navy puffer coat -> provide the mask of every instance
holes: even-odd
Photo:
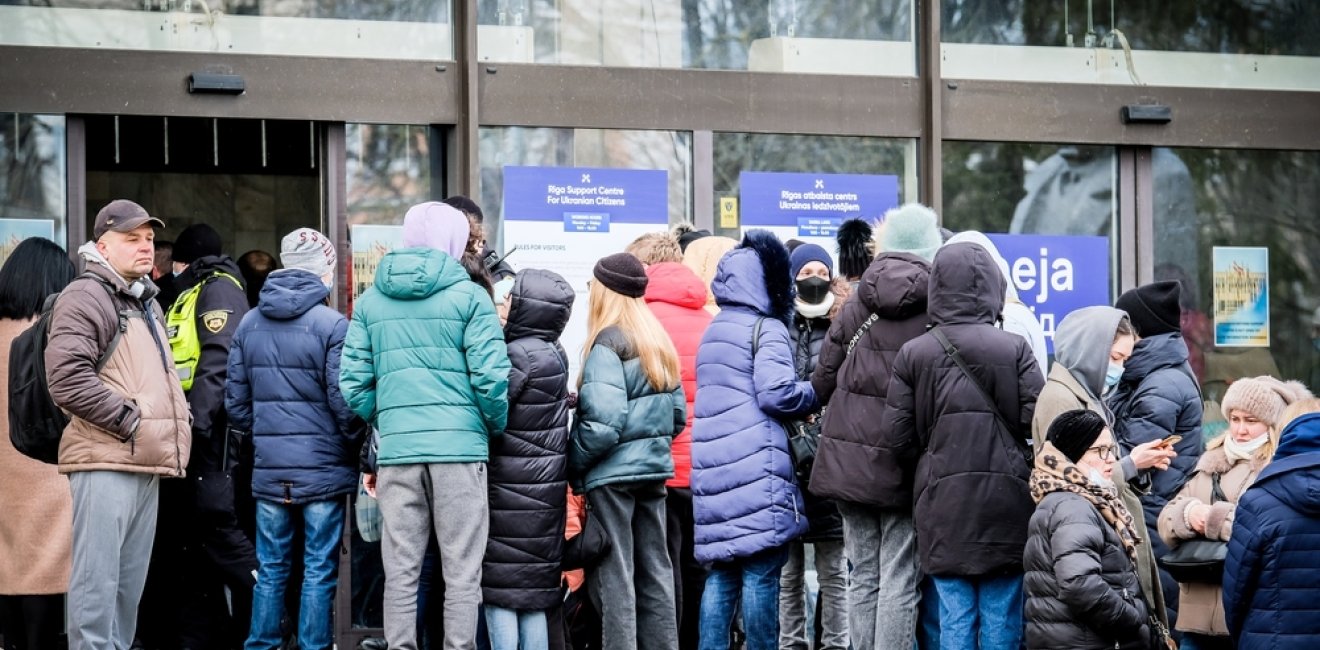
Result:
[[[1226,621],[1239,650],[1275,649],[1282,650],[1303,650],[1315,647],[1320,635],[1320,413],[1310,413],[1297,418],[1283,430],[1275,457],[1238,501],[1226,562],[1223,592]]]
[[[508,423],[503,435],[492,438],[488,479],[490,527],[482,574],[483,602],[506,609],[545,610],[560,601],[560,567],[564,537],[567,481],[566,453],[568,434],[568,359],[558,341],[570,315],[575,292],[560,275],[547,270],[527,269],[517,275],[510,297],[510,311],[504,328],[510,362]]]
[[[245,315],[230,344],[225,401],[232,427],[252,432],[255,455],[252,490],[257,499],[293,504],[324,500],[354,491],[357,480],[357,457],[361,441],[350,429],[352,414],[339,389],[340,356],[348,325],[344,316],[323,303],[330,290],[312,272],[282,269],[271,274],[260,293],[258,307]]]
[[[791,321],[794,295],[786,247],[765,230],[751,230],[738,248],[726,254],[718,265],[712,291],[721,310],[705,333],[697,357],[697,392],[693,430],[692,481],[696,559],[703,564],[730,561],[783,545],[801,536],[809,529],[804,504],[793,470],[786,433],[778,421],[804,416],[816,409],[817,403],[810,382],[797,380],[788,325]],[[758,320],[761,324],[755,356],[752,341]]]

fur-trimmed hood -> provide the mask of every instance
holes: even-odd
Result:
[[[711,290],[721,310],[737,304],[762,315],[780,320],[787,327],[791,325],[794,312],[795,287],[790,274],[790,257],[787,249],[779,239],[769,231],[757,229],[748,231],[737,248],[725,255],[719,264]]]

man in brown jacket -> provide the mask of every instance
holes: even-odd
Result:
[[[131,200],[115,200],[98,212],[93,231],[95,239],[78,249],[87,269],[56,300],[45,357],[48,387],[55,403],[72,417],[59,446],[59,471],[68,474],[73,498],[73,542],[72,573],[68,593],[68,640],[70,650],[127,648],[131,645],[155,532],[160,477],[183,477],[191,445],[189,408],[175,375],[163,326],[163,312],[153,299],[158,290],[149,278],[153,265],[153,228],[164,225]],[[103,367],[97,362],[109,351]]]

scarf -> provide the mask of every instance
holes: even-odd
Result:
[[[835,301],[835,295],[830,291],[821,302],[817,304],[813,304],[804,302],[800,299],[795,299],[795,305],[796,311],[804,317],[809,318],[819,318],[825,316],[829,312]]]
[[[1269,441],[1270,436],[1269,431],[1245,443],[1239,443],[1235,440],[1230,432],[1224,432],[1224,442],[1223,447],[1228,459],[1233,462],[1249,460],[1255,455],[1257,451]]]
[[[1135,565],[1137,560],[1136,548],[1141,539],[1131,514],[1120,501],[1117,487],[1113,485],[1101,486],[1089,481],[1082,469],[1072,462],[1051,443],[1046,442],[1037,458],[1031,475],[1030,488],[1033,499],[1038,503],[1047,495],[1054,492],[1069,492],[1080,495],[1094,506],[1105,520],[1116,532],[1129,557]]]

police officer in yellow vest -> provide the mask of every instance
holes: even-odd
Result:
[[[228,354],[232,336],[249,307],[240,271],[232,258],[221,253],[221,236],[211,226],[201,223],[188,226],[175,240],[172,258],[178,296],[167,310],[166,324],[176,368],[193,416],[193,452],[187,469],[188,489],[171,504],[162,496],[162,522],[170,505],[177,506],[176,530],[161,533],[178,539],[175,558],[159,569],[174,572],[180,590],[166,589],[162,597],[175,600],[162,606],[165,613],[176,606],[177,639],[159,639],[166,647],[197,648],[212,645],[241,645],[249,629],[252,595],[258,563],[250,534],[252,511],[237,504],[250,503],[250,461],[240,462],[243,439],[229,431],[224,399]],[[226,585],[231,597],[225,598]]]

